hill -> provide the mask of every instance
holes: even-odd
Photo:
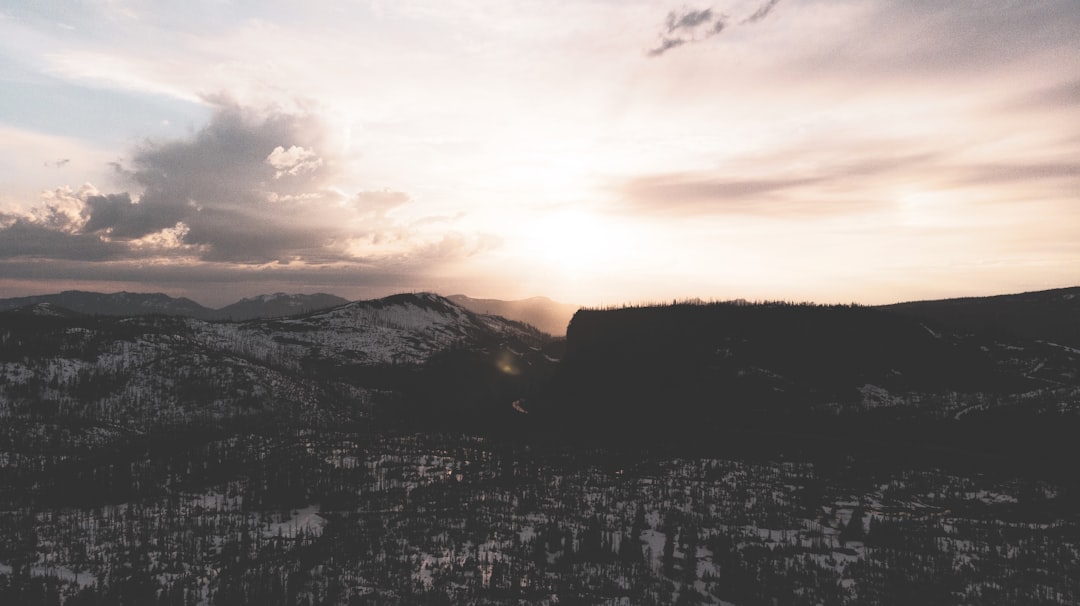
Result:
[[[1080,420],[1080,350],[1026,340],[1010,340],[953,332],[940,325],[877,309],[841,306],[724,303],[578,311],[569,325],[564,362],[543,403],[553,427],[576,429],[584,439],[660,445],[715,444],[733,440],[732,432],[794,445],[829,443],[842,449],[864,440],[874,447],[887,442],[902,451],[915,442],[1015,451],[1022,443],[1072,443],[1057,435]]]
[[[437,404],[467,399],[473,407],[501,405],[507,409],[521,383],[531,376],[526,370],[543,362],[540,350],[549,337],[530,327],[493,316],[477,315],[435,294],[410,294],[344,304],[327,310],[283,318],[224,323],[157,315],[118,317],[79,315],[42,303],[0,313],[0,416],[46,423],[77,423],[84,427],[117,426],[139,431],[158,426],[187,426],[243,418],[282,418],[304,426],[343,422],[369,416],[375,404],[403,401],[426,411]],[[489,392],[496,379],[506,392],[495,391],[486,399],[473,397],[477,388]]]
[[[977,332],[1009,338],[1021,338],[1042,340],[1080,347],[1080,287],[1059,289],[993,296],[909,302],[880,306],[884,310],[936,322],[964,332]]]
[[[348,303],[346,299],[333,295],[324,293],[306,294],[288,294],[279,292],[269,295],[260,295],[255,297],[243,299],[214,311],[213,317],[217,319],[241,321],[250,319],[288,316],[330,308]]]
[[[102,293],[70,290],[59,293],[4,299],[0,299],[0,311],[19,308],[40,303],[46,303],[83,314],[92,315],[127,316],[158,314],[182,316],[203,319],[212,319],[214,311],[186,298],[176,298],[160,293],[138,293],[120,292],[106,294]]]

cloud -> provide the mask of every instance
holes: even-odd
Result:
[[[83,212],[88,218],[81,230],[87,233],[103,235],[116,240],[125,240],[137,239],[170,227],[183,220],[186,214],[183,208],[136,203],[128,192],[117,194],[93,195],[86,197]]]
[[[1026,2],[943,3],[930,0],[887,0],[873,3],[836,3],[812,12],[806,4],[790,6],[801,35],[799,56],[791,56],[786,64],[784,77],[811,72],[823,76],[899,86],[902,79],[904,85],[960,86],[959,81],[974,87],[969,78],[986,79],[976,86],[989,92],[999,82],[1015,92],[1031,82],[1049,86],[1064,75],[1075,78],[1076,32],[1080,25],[1080,14],[1074,0],[1048,0],[1036,3]],[[807,27],[814,18],[820,19],[817,27]]]
[[[614,184],[614,191],[620,201],[620,209],[651,215],[688,216],[700,217],[737,214],[782,216],[833,215],[861,211],[885,204],[877,188],[883,184],[909,182],[912,174],[946,185],[948,180],[967,172],[946,165],[940,152],[914,149],[869,155],[866,142],[854,141],[843,143],[837,141],[835,149],[819,149],[816,154],[808,154],[805,149],[795,148],[746,159],[743,163],[729,165],[722,170],[688,171],[641,175]],[[766,172],[760,172],[762,167],[772,168]]]
[[[819,158],[805,157],[801,169],[761,174],[735,174],[731,171],[690,171],[640,175],[615,184],[614,191],[619,201],[618,210],[645,215],[683,217],[701,217],[729,215],[786,216],[790,217],[831,216],[890,208],[909,194],[923,194],[961,204],[984,199],[985,192],[994,192],[995,197],[1021,184],[1028,193],[1038,191],[1053,199],[1080,186],[1080,164],[1054,161],[1036,162],[1020,159],[990,163],[967,161],[947,153],[917,151],[885,153],[849,161],[821,150]],[[788,154],[780,153],[755,159],[745,165],[784,166],[793,162]]]
[[[127,248],[119,244],[105,241],[92,234],[65,232],[23,217],[16,218],[9,215],[0,215],[0,225],[5,225],[0,231],[0,259],[22,258],[35,259],[54,259],[96,261],[116,260],[127,256]]]
[[[1075,182],[1080,189],[1080,162],[1069,163],[1065,162],[1028,162],[1016,163],[1000,162],[962,166],[954,180],[955,185],[978,184],[998,184],[1021,183],[1033,186],[1040,182]]]
[[[692,30],[700,25],[710,22],[713,18],[712,10],[708,9],[700,10],[686,9],[681,13],[673,11],[668,14],[667,21],[667,29],[668,33],[673,33],[679,30]]]
[[[183,293],[205,304],[224,305],[255,292],[331,292],[348,297],[370,297],[411,290],[430,289],[437,278],[426,263],[396,260],[378,264],[279,265],[255,267],[231,264],[221,264],[99,262],[91,259],[50,258],[46,274],[40,260],[33,258],[0,259],[0,274],[13,283],[23,282],[33,284],[24,294],[36,294],[50,287],[41,285],[44,278],[63,285],[55,288],[105,289],[127,289],[145,292],[157,290]]]
[[[405,204],[410,201],[409,195],[403,192],[394,191],[388,190],[370,191],[362,191],[357,193],[353,198],[353,202],[358,210],[364,213],[379,216],[384,216],[388,211]]]
[[[714,13],[713,8],[697,9],[684,8],[670,11],[666,18],[664,27],[658,37],[659,44],[645,53],[651,57],[658,57],[671,50],[687,44],[702,42],[723,32],[728,24],[728,16]],[[780,0],[768,0],[765,4],[761,5],[754,13],[741,21],[740,25],[754,24],[766,18]]]
[[[44,163],[44,166],[48,167],[57,168],[61,168],[71,162],[70,158],[64,158]]]
[[[659,36],[659,45],[647,51],[647,56],[656,57],[685,44],[699,42],[722,32],[726,23],[726,15],[716,15],[711,8],[701,9],[685,9],[669,11],[665,21],[665,26]]]
[[[686,43],[687,40],[675,38],[662,37],[658,46],[646,52],[651,57],[659,56],[670,50],[678,47]]]
[[[1080,107],[1080,79],[1071,79],[1049,86],[1017,94],[1001,107],[1001,111],[1010,112],[1030,110],[1043,111],[1067,110]]]
[[[265,160],[276,169],[274,178],[278,179],[285,175],[294,176],[311,172],[319,168],[322,164],[322,159],[317,156],[313,150],[293,145],[287,150],[282,146],[277,146]]]
[[[756,23],[766,18],[779,2],[781,0],[769,0],[761,6],[751,15],[741,22],[743,24],[751,24]]]
[[[327,141],[326,128],[313,115],[251,110],[219,99],[215,114],[207,125],[186,139],[145,142],[137,146],[127,161],[113,164],[114,173],[130,189],[106,194],[88,185],[77,191],[62,187],[48,193],[34,212],[6,216],[0,223],[0,257],[106,260],[160,258],[185,258],[187,262],[225,263],[249,265],[287,264],[372,263],[381,258],[432,258],[432,251],[445,251],[447,258],[461,256],[445,244],[445,233],[419,233],[409,221],[395,219],[392,212],[412,201],[407,193],[389,190],[361,191],[351,198],[340,190],[342,156]]]
[[[789,204],[786,194],[793,190],[815,186],[823,182],[824,178],[819,176],[801,177],[784,177],[740,178],[708,173],[687,172],[651,175],[634,178],[620,185],[618,191],[624,203],[636,212],[654,214],[698,216],[733,213],[788,213],[797,211],[799,206],[809,207],[805,204]]]

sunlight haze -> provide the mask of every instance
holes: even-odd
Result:
[[[704,2],[604,1],[217,2],[167,4],[130,0],[41,3],[18,0],[0,6],[0,283],[6,297],[70,289],[160,291],[214,306],[263,292],[330,292],[356,299],[418,289],[510,300],[538,295],[588,305],[694,297],[879,303],[1075,286],[1080,270],[1080,7],[1074,0],[965,2],[805,0]]]

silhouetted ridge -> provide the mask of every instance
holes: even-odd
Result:
[[[564,362],[555,388],[556,418],[571,420],[587,431],[623,432],[632,437],[645,434],[698,435],[727,427],[795,428],[833,406],[860,402],[868,386],[893,393],[1016,392],[1031,386],[1029,379],[1002,372],[979,341],[963,340],[907,317],[863,307],[773,303],[749,304],[735,302],[578,311],[569,325]]]
[[[102,293],[71,290],[59,293],[4,299],[0,299],[0,310],[14,309],[38,303],[47,303],[76,312],[88,315],[117,316],[139,316],[156,314],[188,317],[203,320],[221,320],[242,321],[251,319],[288,316],[327,308],[346,303],[346,299],[324,293],[308,294],[292,294],[278,293],[247,298],[217,310],[207,308],[187,298],[175,298],[162,293],[132,293],[128,292]]]
[[[982,332],[1006,337],[1015,337],[1046,340],[1080,347],[1080,287],[1066,288],[1006,295],[909,302],[879,307],[882,309],[940,323],[967,332]]]
[[[18,316],[52,317],[67,318],[75,318],[84,315],[79,313],[57,305],[47,302],[38,302],[11,309],[0,310],[0,314]]]
[[[186,298],[176,298],[160,293],[138,293],[120,292],[107,294],[103,293],[69,290],[61,293],[4,299],[0,299],[0,309],[13,309],[39,303],[47,303],[83,314],[96,315],[128,316],[158,314],[179,315],[209,320],[214,311]]]
[[[326,293],[304,294],[288,294],[279,292],[269,295],[261,295],[244,299],[217,310],[213,314],[213,318],[240,321],[258,318],[279,317],[293,315],[325,309],[344,304],[349,301],[340,297]]]
[[[392,295],[379,299],[361,302],[365,305],[376,308],[388,307],[409,304],[422,309],[443,313],[458,313],[464,309],[447,299],[434,293],[422,292],[420,293],[403,293]]]

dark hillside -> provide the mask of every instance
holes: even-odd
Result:
[[[1008,338],[1022,338],[1043,340],[1080,347],[1080,287],[1058,289],[996,296],[909,302],[879,307],[881,309],[939,323],[966,332],[978,332]]]
[[[267,318],[289,316],[325,309],[345,304],[347,300],[327,293],[303,294],[294,294],[276,293],[271,295],[262,295],[242,300],[214,311],[212,315],[213,319],[240,321],[259,318]]]
[[[1035,362],[1035,349],[999,344],[988,338],[955,335],[931,323],[872,308],[781,304],[752,305],[727,303],[580,311],[569,325],[565,359],[547,400],[552,422],[591,439],[667,444],[709,443],[732,439],[731,432],[741,432],[741,440],[772,439],[791,444],[822,438],[875,442],[895,439],[906,427],[917,428],[899,438],[904,442],[927,440],[947,443],[981,422],[979,442],[995,442],[986,429],[988,410],[1000,405],[1019,406],[1020,418],[1033,419],[1032,395],[1051,386],[1076,393],[1076,378],[1069,369],[1074,360],[1050,352]],[[1053,380],[1033,376],[1032,371],[1044,372],[1053,365]],[[1013,418],[999,411],[993,419]]]
[[[41,303],[46,303],[80,313],[90,315],[131,316],[159,314],[176,315],[205,319],[213,317],[214,311],[186,298],[174,298],[161,293],[138,293],[120,292],[108,294],[73,290],[59,293],[6,299],[0,299],[0,310],[11,310]]]

